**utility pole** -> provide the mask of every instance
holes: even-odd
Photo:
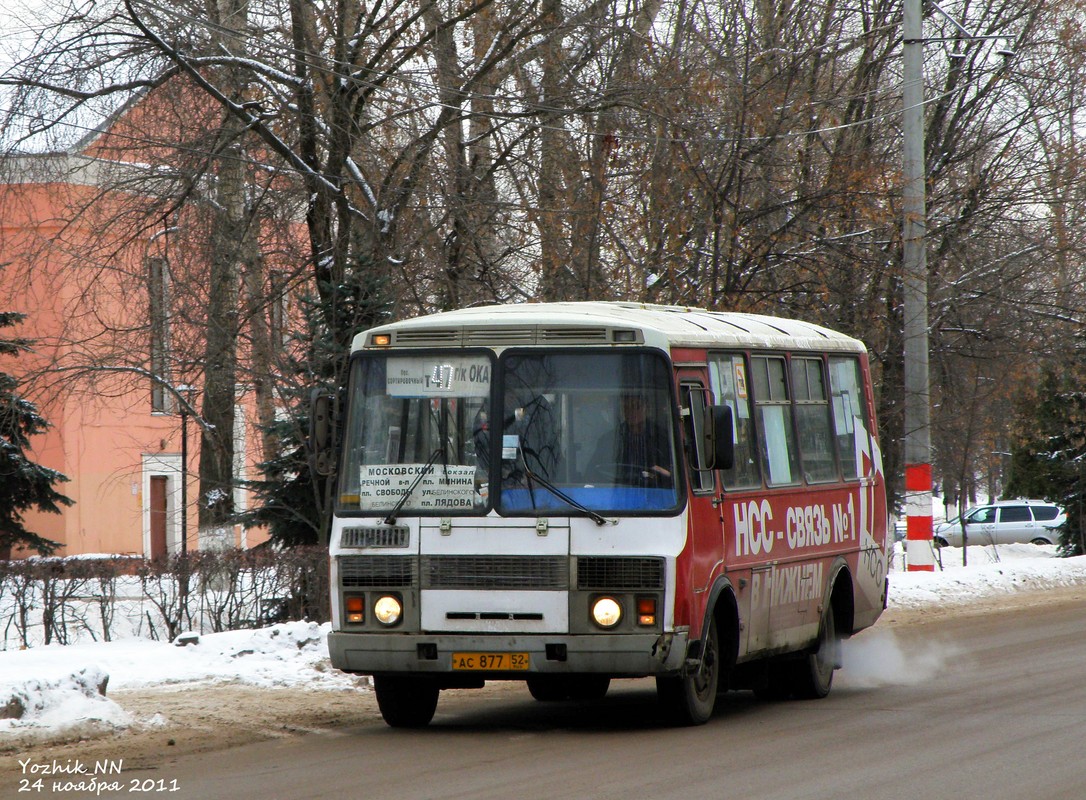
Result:
[[[922,0],[903,0],[903,144],[904,162],[903,212],[904,422],[904,447],[907,533],[906,542],[907,569],[911,571],[934,571],[930,421],[928,306],[928,283],[926,249],[926,185],[924,147],[924,110]]]
[[[925,155],[922,9],[924,0],[903,0],[903,209],[904,445],[907,532],[906,543],[907,568],[911,571],[933,571],[935,567],[932,515],[932,484],[930,422],[928,279],[926,244],[926,182]],[[975,36],[933,0],[927,0],[931,7],[945,18],[959,33],[953,37],[938,37],[928,41],[999,40],[1006,36]],[[1007,60],[1015,55],[1013,49],[1006,47],[996,52]]]

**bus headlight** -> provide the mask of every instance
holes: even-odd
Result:
[[[398,597],[391,595],[383,595],[374,602],[374,617],[383,625],[388,626],[392,626],[398,623],[401,619],[403,610],[401,601]]]
[[[598,598],[592,603],[591,610],[591,615],[594,622],[599,626],[606,629],[612,628],[618,624],[622,617],[622,608],[618,601],[611,597],[604,596]]]

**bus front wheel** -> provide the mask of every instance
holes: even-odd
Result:
[[[374,676],[374,688],[377,701],[382,717],[391,728],[422,728],[429,724],[435,714],[439,693],[436,683],[426,678],[414,678],[398,676]]]
[[[658,697],[668,715],[677,723],[685,725],[700,725],[706,723],[712,716],[721,679],[721,655],[715,619],[711,617],[702,645],[702,653],[699,667],[680,677],[657,677]]]

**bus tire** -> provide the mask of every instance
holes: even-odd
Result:
[[[794,696],[798,699],[820,699],[826,697],[831,690],[834,672],[838,665],[840,644],[837,634],[836,615],[832,602],[829,602],[820,627],[817,647],[803,658],[795,663]]]
[[[436,682],[426,678],[416,678],[397,676],[374,676],[374,689],[380,712],[386,724],[394,728],[422,728],[429,724],[435,714],[439,693]]]
[[[526,683],[531,696],[536,700],[542,702],[553,702],[565,700],[570,697],[569,685],[565,675],[535,675],[527,678]]]
[[[579,675],[569,677],[568,691],[570,699],[583,701],[601,699],[606,695],[609,688],[610,680],[609,676],[591,675]]]
[[[711,616],[702,645],[702,655],[698,669],[690,670],[680,677],[657,677],[658,698],[669,718],[679,725],[702,725],[712,717],[721,677],[721,655],[715,618]]]

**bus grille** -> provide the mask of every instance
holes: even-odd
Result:
[[[572,327],[568,328],[558,327],[549,328],[545,327],[540,329],[539,336],[540,343],[552,344],[569,343],[587,344],[600,343],[609,343],[608,329],[603,327]]]
[[[415,581],[415,565],[416,561],[414,557],[379,556],[351,556],[339,558],[339,572],[341,586],[354,588],[377,587],[411,587]]]
[[[454,555],[454,556],[422,556],[418,581],[423,589],[489,589],[564,590],[569,588],[568,560],[561,556],[492,556]],[[664,588],[664,561],[658,558],[616,557],[578,557],[577,562],[577,589],[585,590],[659,590]],[[416,584],[416,557],[378,556],[348,556],[339,558],[340,583],[344,587],[410,587]]]
[[[569,588],[568,559],[561,556],[487,556],[458,555],[454,556],[422,556],[421,578],[423,589],[512,589],[563,590]]]
[[[535,330],[530,327],[509,328],[485,327],[486,328],[464,329],[463,346],[510,346],[522,344],[535,344]]]
[[[613,557],[578,557],[577,562],[577,588],[583,590],[658,590],[664,588],[664,561],[659,558]]]
[[[443,329],[399,330],[393,332],[393,343],[398,346],[420,346],[451,345],[455,346],[460,344],[460,330],[455,328]]]
[[[396,526],[394,527],[353,527],[343,529],[341,537],[341,546],[346,547],[358,548],[365,547],[382,548],[405,547],[409,541],[409,532],[407,526]]]
[[[614,335],[613,329],[603,326],[526,325],[514,326],[481,325],[473,327],[395,330],[391,332],[393,345],[403,347],[446,346],[474,346],[507,347],[519,345],[548,344],[611,344],[619,341]],[[622,339],[623,343],[639,343],[643,341],[641,334],[630,328],[634,340]],[[372,334],[368,345],[372,346]]]

